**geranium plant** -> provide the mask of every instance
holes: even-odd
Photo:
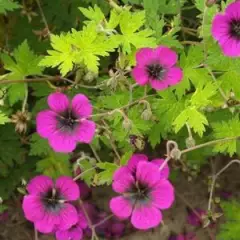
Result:
[[[39,240],[39,234],[49,234],[60,240],[98,239],[102,237],[107,239],[122,238],[133,230],[146,231],[167,224],[170,217],[164,212],[174,211],[175,204],[182,201],[190,212],[185,224],[206,230],[209,239],[239,240],[239,196],[231,194],[231,199],[221,197],[218,190],[221,177],[234,163],[238,167],[240,128],[239,112],[240,100],[239,68],[240,60],[240,1],[228,0],[90,0],[51,1],[43,0],[30,1],[4,0],[0,3],[1,25],[4,30],[1,39],[0,118],[0,214],[5,216],[14,193],[21,202],[22,214],[33,226],[35,240]],[[200,203],[190,203],[178,189],[180,175],[194,185],[199,178],[206,186],[204,198],[205,206]],[[95,188],[103,189],[106,185],[113,195],[106,192],[109,209],[104,209],[95,202],[94,194]],[[184,228],[179,232],[169,231],[168,239],[200,239],[194,230],[188,231]],[[225,159],[224,165],[213,171],[212,164]]]

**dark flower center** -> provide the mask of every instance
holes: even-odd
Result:
[[[149,199],[149,187],[145,184],[139,182],[135,182],[137,183],[133,185],[129,192],[129,195],[132,201],[136,203],[136,202],[140,203],[144,203],[148,201]]]
[[[146,68],[146,70],[148,74],[149,78],[158,80],[162,80],[164,76],[165,70],[159,63],[155,63],[148,65]]]
[[[240,20],[237,20],[233,19],[230,23],[230,32],[231,36],[239,40],[240,40]]]
[[[58,189],[49,189],[49,191],[44,195],[43,195],[41,199],[45,208],[49,211],[53,212],[57,212],[62,208],[64,203],[64,199],[61,195]]]
[[[58,128],[61,132],[65,132],[70,133],[74,131],[79,124],[78,119],[74,114],[72,111],[68,111],[63,113],[62,114],[57,116],[57,130]]]

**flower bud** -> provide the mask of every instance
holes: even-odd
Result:
[[[128,131],[129,130],[131,130],[132,126],[132,124],[131,120],[130,120],[126,118],[123,120],[122,126],[124,129]]]
[[[151,109],[148,108],[144,110],[141,115],[141,118],[146,121],[150,120],[152,116],[152,112]]]
[[[186,147],[189,148],[194,147],[196,145],[195,141],[192,137],[188,137],[186,140]]]
[[[218,0],[206,0],[205,3],[207,7],[212,7],[215,3],[216,5],[216,1]]]
[[[179,160],[181,157],[181,151],[180,150],[175,148],[175,149],[172,150],[170,154],[172,156],[170,157],[176,160]]]
[[[85,82],[89,82],[90,83],[98,77],[98,74],[91,71],[88,71],[83,78],[83,79]]]

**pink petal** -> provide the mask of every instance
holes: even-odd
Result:
[[[147,162],[145,161],[148,161],[148,157],[146,155],[142,154],[133,154],[129,161],[128,162],[127,166],[130,170],[132,172],[136,172],[136,169],[139,162],[143,161]]]
[[[81,228],[78,226],[71,228],[67,230],[57,231],[56,232],[56,239],[59,240],[81,240],[83,236],[83,232]]]
[[[156,227],[159,225],[162,220],[162,215],[160,211],[161,210],[159,210],[153,206],[149,205],[146,205],[142,204],[143,205],[136,206],[133,211],[131,219],[131,222],[135,228],[142,230],[145,230]]]
[[[140,85],[146,85],[148,82],[148,77],[147,73],[145,69],[145,67],[135,66],[137,67],[134,67],[132,71],[132,75],[136,82]]]
[[[92,121],[86,120],[82,120],[80,124],[76,134],[76,140],[85,143],[90,143],[93,139],[95,134],[96,124]]]
[[[73,226],[74,225],[78,222],[78,214],[76,208],[72,205],[68,203],[65,203],[64,206],[64,208],[62,208],[59,214],[59,220],[60,222],[58,226],[57,226],[59,230],[66,230]]]
[[[222,44],[220,43],[221,46],[224,54],[227,56],[232,57],[239,57],[240,55],[240,41],[235,40],[231,39],[229,39]]]
[[[174,189],[172,185],[168,180],[164,179],[154,186],[154,189],[150,192],[152,203],[157,207],[161,209],[167,209],[173,204],[174,200]]]
[[[129,191],[133,185],[134,185],[135,181],[133,176],[127,167],[121,167],[115,172],[113,177],[114,181],[113,180],[112,186],[113,190],[118,193],[125,193]]]
[[[58,92],[57,93],[53,93],[48,96],[48,104],[51,109],[52,110],[58,113],[62,113],[68,110],[70,103],[69,99],[68,98],[65,94]]]
[[[50,177],[42,175],[39,175],[30,180],[30,181],[27,185],[27,189],[30,194],[33,195],[37,195],[39,196],[46,193],[53,188],[54,184],[53,185],[53,181]]]
[[[54,112],[50,110],[45,110],[38,113],[36,119],[36,128],[37,132],[41,137],[46,138],[50,137],[57,129],[57,119],[56,121],[57,114]]]
[[[123,197],[119,196],[120,197],[115,197],[111,199],[110,204],[110,208],[113,213],[113,214],[122,219],[126,219],[131,216],[132,210],[132,206],[131,202],[127,199]]]
[[[163,90],[167,88],[168,86],[168,85],[165,81],[157,80],[150,79],[150,83],[151,87],[155,89],[156,90]]]
[[[178,57],[176,53],[176,52],[167,47],[161,46],[156,49],[154,54],[158,60],[161,65],[165,67],[169,68],[176,64]]]
[[[77,144],[74,136],[71,136],[65,133],[61,133],[58,129],[49,139],[49,143],[51,147],[52,147],[55,152],[60,152],[67,153],[71,152],[76,148],[76,144]]]
[[[224,38],[228,38],[229,34],[230,23],[229,22],[228,17],[221,14],[217,14],[214,18],[212,24],[212,29],[211,29],[213,37],[216,39],[214,40],[220,40]]]
[[[240,17],[240,3],[239,1],[235,1],[237,2],[234,2],[228,5],[228,6],[225,11],[228,16],[235,19],[239,19]]]
[[[161,179],[167,179],[169,176],[170,171],[168,165],[169,164],[165,164],[165,165],[161,171],[160,170],[160,175]],[[155,159],[150,162],[153,163],[157,165],[159,169],[160,167],[165,161],[164,159]]]
[[[37,221],[34,222],[35,228],[41,233],[51,233],[55,230],[57,225],[58,225],[60,220],[58,214],[48,213],[50,212],[45,212],[44,216],[41,220]]]
[[[148,48],[143,48],[137,51],[139,52],[136,53],[136,57],[137,65],[140,66],[145,67],[148,63],[152,61],[154,54],[154,49]]]
[[[84,212],[79,210],[78,213],[78,220],[79,218],[78,222],[79,226],[83,229],[86,229],[88,227],[88,223],[86,218]]]
[[[165,83],[169,86],[175,85],[181,81],[183,77],[183,72],[180,68],[176,67],[171,67],[173,68],[170,68],[166,74],[165,78],[161,81]]]
[[[87,117],[92,114],[92,106],[89,100],[85,95],[81,94],[76,94],[72,100],[72,105],[71,103],[72,110],[75,116],[80,117],[78,118]]]
[[[161,178],[160,179],[159,168],[155,164],[148,162],[140,162],[137,167],[136,178],[136,180],[143,184],[147,184],[149,188],[150,187],[154,186]]]
[[[56,181],[56,188],[60,190],[61,195],[63,195],[65,200],[77,200],[80,196],[79,188],[76,182],[70,177],[66,176],[61,176],[63,177],[59,177]]]
[[[24,213],[26,219],[30,221],[34,221],[41,220],[44,216],[44,210],[43,205],[39,197],[37,196],[30,195],[26,195],[25,197],[24,195],[22,206]]]

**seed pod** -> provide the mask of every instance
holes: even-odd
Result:
[[[27,123],[30,119],[30,114],[26,111],[24,112],[20,111],[16,111],[18,112],[12,115],[12,119],[11,119],[14,124],[15,122],[15,131],[21,134],[22,133],[26,133],[27,127]]]
[[[141,115],[141,118],[146,121],[150,120],[152,116],[152,112],[151,109],[148,108],[144,110]]]

